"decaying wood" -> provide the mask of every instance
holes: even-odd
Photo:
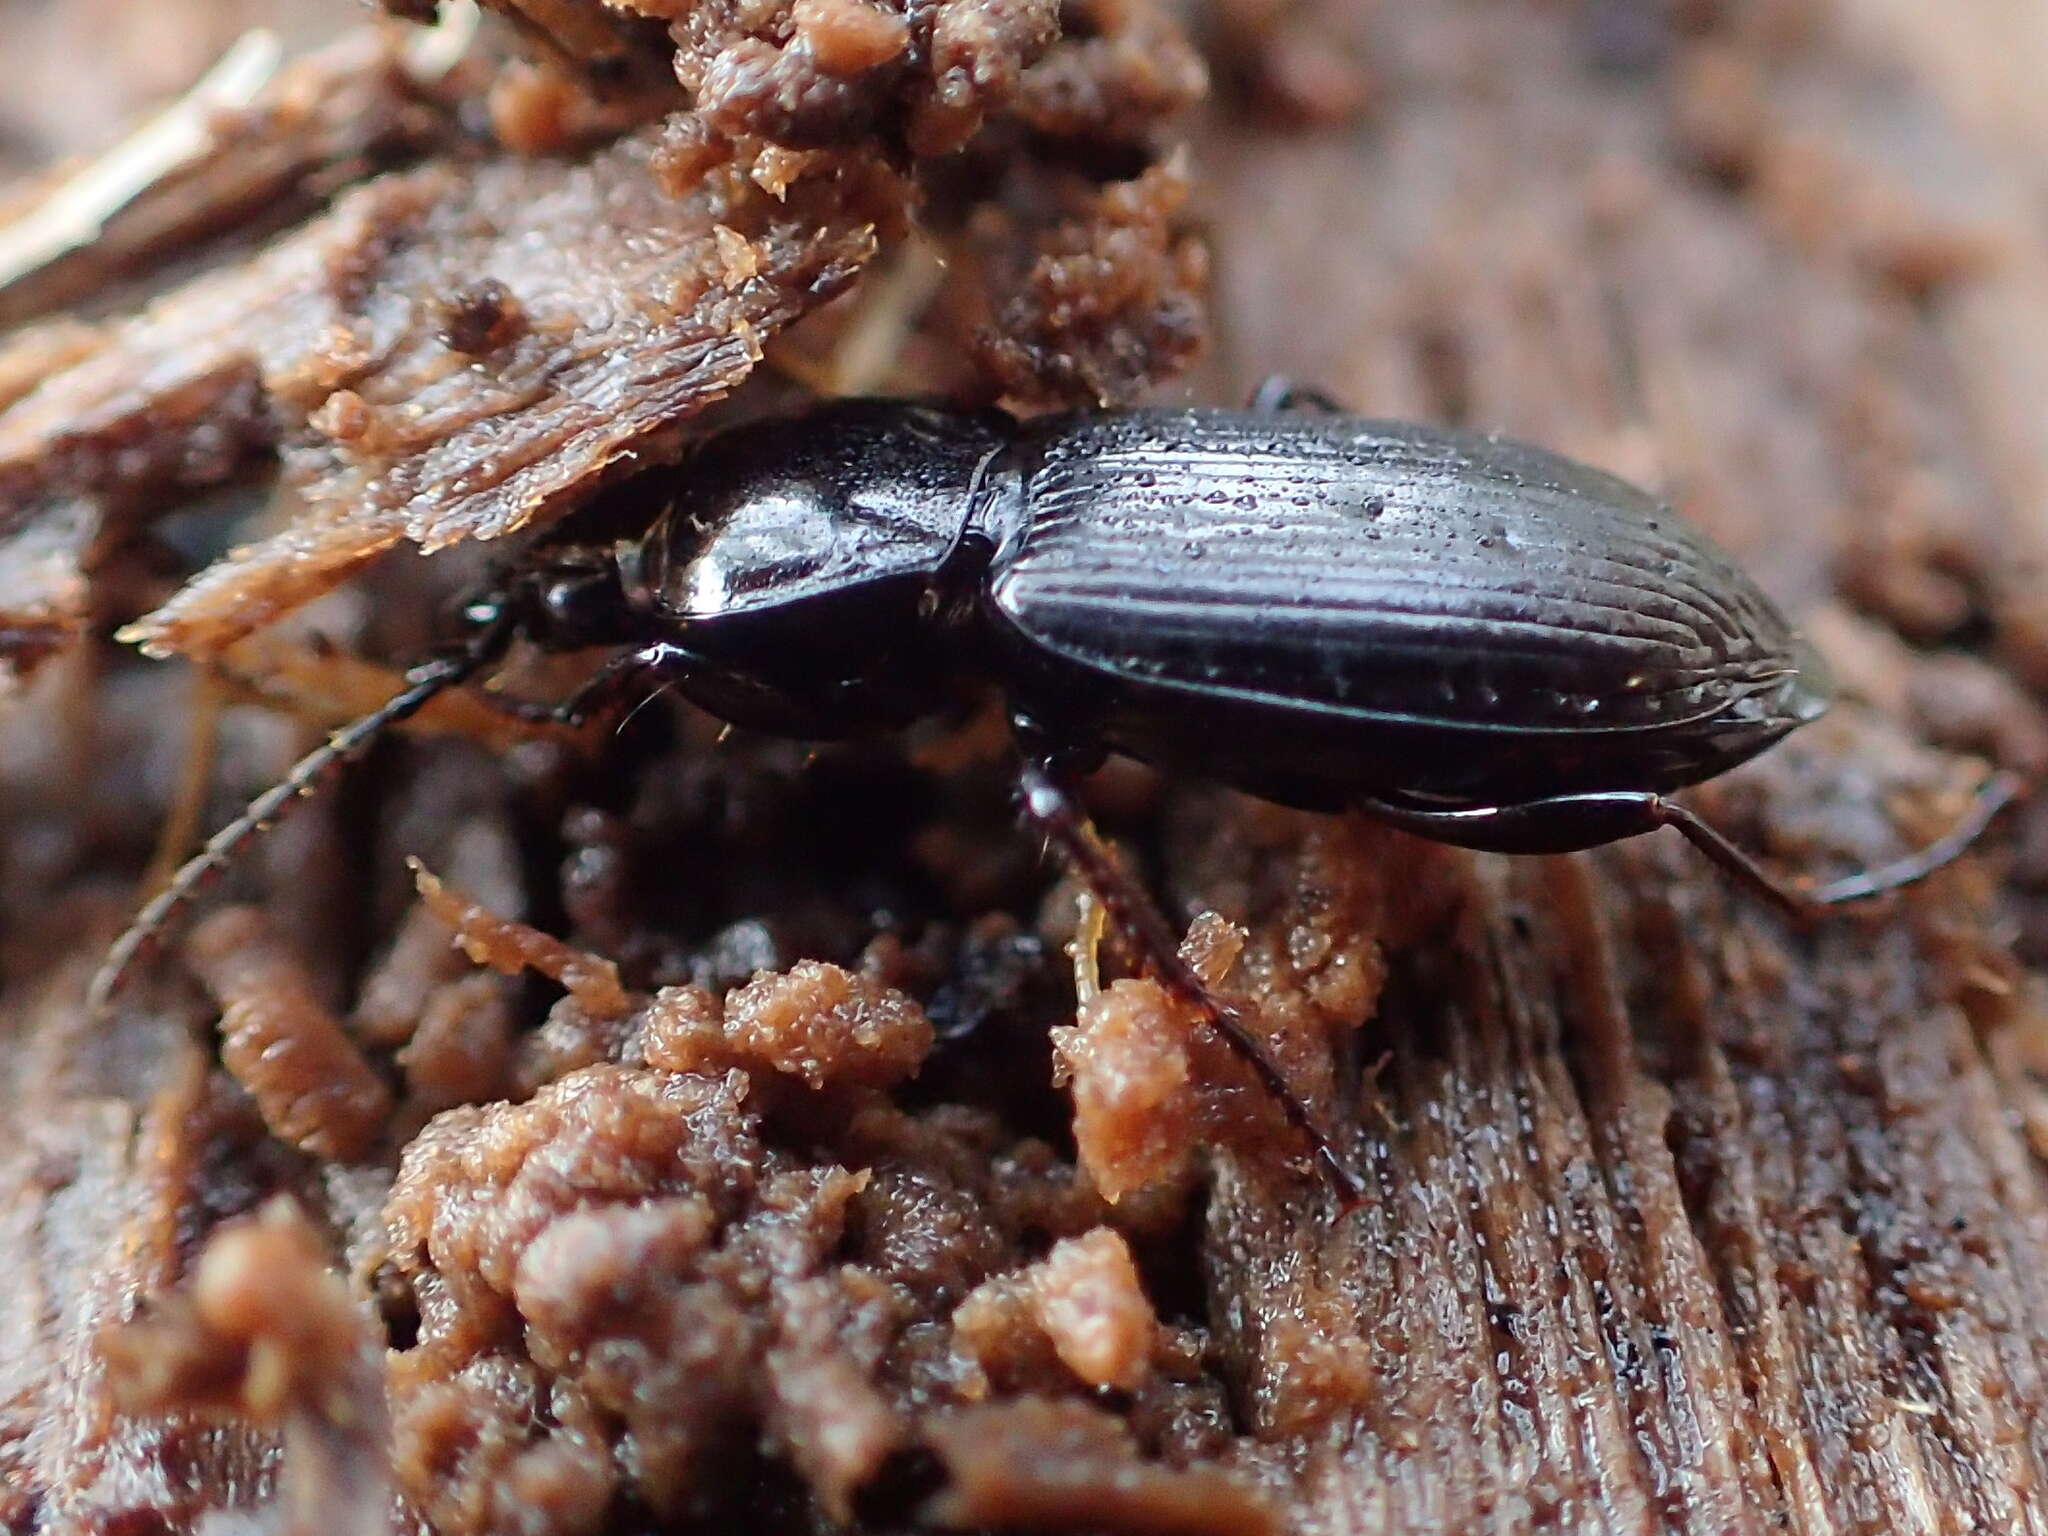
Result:
[[[848,175],[785,206],[740,176],[717,176],[684,201],[663,188],[655,138],[632,138],[588,161],[437,165],[375,182],[249,264],[176,290],[108,336],[100,349],[17,402],[0,424],[0,502],[9,532],[27,538],[64,506],[122,504],[228,478],[271,449],[301,510],[279,536],[236,552],[138,630],[153,648],[212,654],[333,584],[406,536],[430,546],[513,532],[621,461],[658,448],[678,422],[726,392],[758,361],[761,340],[846,284],[875,249],[875,221],[888,213],[887,192]],[[495,304],[518,312],[483,390],[449,337],[450,313],[498,269],[516,273]],[[503,443],[502,420],[515,413],[528,428],[516,442]]]
[[[146,122],[115,148],[53,173],[12,198],[15,213],[0,236],[0,324],[16,324],[71,303],[98,300],[102,309],[122,276],[199,242],[276,223],[380,166],[411,158],[454,136],[449,75],[463,59],[475,30],[474,10],[456,4],[443,24],[428,32],[360,28],[324,50],[285,65],[283,42],[264,28],[248,31],[183,98]]]
[[[1316,1234],[1251,1179],[1225,1178],[1209,1243],[1212,1285],[1239,1300],[1230,1334],[1249,1415],[1315,1444],[1304,1529],[2034,1529],[2044,1521],[2040,1419],[2048,1345],[2037,1086],[2014,1067],[2041,1026],[2033,835],[1988,906],[1983,876],[1916,894],[1894,916],[1791,939],[1699,881],[1610,884],[1608,870],[1673,869],[1668,850],[1631,848],[1594,861],[1604,877],[1523,868],[1466,913],[1444,946],[1399,952],[1361,1055],[1391,1052],[1361,1113],[1383,1199],[1354,1230]],[[1388,414],[1458,411],[1665,485],[1822,634],[1851,688],[1957,748],[2038,758],[2042,418],[2030,408],[2048,299],[2038,232],[2021,228],[2048,171],[2026,129],[2039,102],[2016,81],[2048,60],[2040,19],[1938,18],[1909,6],[1722,6],[1696,36],[1643,28],[1629,6],[1580,7],[1581,30],[1504,7],[1358,28],[1378,89],[1376,131],[1348,144],[1212,133],[1230,358],[1241,375],[1278,365]],[[1805,861],[1830,823],[1871,856],[1869,807],[1935,768],[1891,736],[1842,718],[1742,782],[1773,787],[1778,858]]]
[[[952,0],[870,35],[859,2],[721,12],[715,6],[619,32],[613,16],[596,31],[636,47],[630,91],[611,62],[602,84],[451,62],[448,34],[401,42],[380,29],[345,39],[269,79],[229,59],[212,82],[115,151],[20,198],[0,248],[0,323],[227,226],[261,226],[391,157],[443,151],[418,169],[358,186],[321,218],[172,287],[140,313],[92,328],[52,321],[0,347],[0,540],[17,569],[0,591],[0,686],[77,640],[92,620],[87,570],[102,553],[201,492],[275,465],[282,529],[236,549],[126,634],[155,652],[207,658],[330,589],[404,539],[430,550],[546,525],[634,467],[675,454],[684,425],[751,373],[767,340],[841,293],[915,207],[960,224],[976,204],[1006,239],[963,240],[958,267],[993,316],[984,350],[1003,389],[1021,397],[1126,398],[1200,349],[1202,248],[1183,228],[1184,174],[1152,161],[1152,130],[1201,95],[1204,69],[1172,23],[1150,3],[1110,7],[1064,44],[1048,0]],[[1101,189],[1047,157],[1025,153],[976,192],[920,197],[897,140],[928,161],[958,154],[982,131],[997,140],[1037,132],[1075,156],[1121,154],[1136,174]],[[1003,207],[1008,179],[1031,180],[1036,213]],[[585,9],[580,2],[521,19],[556,24]],[[484,144],[462,130],[488,110],[495,138]],[[1014,249],[1036,235],[1044,253],[1029,269]]]
[[[1140,834],[1181,917],[1211,908],[1191,951],[1257,1007],[1278,1056],[1346,1135],[1377,1199],[1337,1224],[1258,1098],[1140,982],[1100,992],[1060,1049],[1090,1110],[1077,1163],[1035,1139],[1071,1114],[1044,1094],[1043,1025],[1072,1021],[1060,914],[1014,852],[1000,768],[955,767],[912,793],[860,754],[820,765],[689,722],[585,768],[562,742],[502,761],[459,742],[423,743],[349,804],[316,806],[269,853],[271,923],[304,953],[304,985],[403,1086],[385,1146],[346,1166],[290,1152],[192,1038],[223,1002],[183,976],[93,1034],[75,1004],[154,825],[170,683],[152,672],[93,687],[80,649],[51,661],[0,738],[0,1147],[12,1295],[0,1331],[0,1515],[28,1531],[258,1502],[278,1486],[274,1432],[112,1414],[97,1337],[196,1268],[213,1228],[289,1191],[376,1302],[388,1335],[394,1478],[409,1522],[600,1531],[618,1510],[897,1528],[922,1520],[1254,1531],[1886,1531],[2048,1529],[2048,1030],[2043,813],[2023,807],[1964,865],[1876,910],[1797,933],[1661,838],[1571,860],[1497,861],[1125,773],[1098,787],[1111,829]],[[1854,695],[1835,715],[1697,802],[1780,866],[1826,873],[1937,834],[1987,758],[2042,768],[2048,253],[2040,232],[2048,23],[2029,10],[1819,0],[1684,7],[1327,4],[1215,6],[1206,27],[1231,50],[1189,162],[1215,257],[1213,398],[1280,368],[1373,413],[1458,418],[1536,438],[1665,489],[1808,622]],[[568,995],[525,1031],[532,997],[451,957],[404,864],[415,853],[461,890],[464,931],[497,962],[616,965],[601,1007]],[[447,510],[380,501],[308,406],[282,438],[342,523],[431,540]],[[90,486],[58,477],[16,537],[82,555],[98,523]],[[253,363],[226,385],[165,392],[194,424],[244,421]],[[294,745],[255,736],[229,755],[220,811]],[[191,1365],[175,1306],[125,1360]],[[92,336],[54,328],[19,341],[90,377]],[[528,169],[505,170],[504,229],[546,224],[522,211]],[[873,930],[889,906],[939,914],[923,936]],[[1091,1304],[1119,1330],[1113,1353],[1075,1343]],[[1127,1251],[1135,1258],[1070,1276],[1046,1255]],[[1115,266],[1112,239],[1066,255]]]

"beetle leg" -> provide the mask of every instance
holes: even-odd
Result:
[[[1954,861],[1978,838],[2001,809],[2019,794],[2022,782],[2012,773],[1993,774],[1977,792],[1969,813],[1945,835],[1919,851],[1885,865],[1824,884],[1781,880],[1691,810],[1655,792],[1609,792],[1557,797],[1511,806],[1438,809],[1396,800],[1370,799],[1359,802],[1359,809],[1407,832],[1450,844],[1503,853],[1549,853],[1573,851],[1667,827],[1675,829],[1723,871],[1795,919],[1808,919],[1833,906],[1872,897],[1913,883]]]
[[[1713,863],[1793,919],[1803,921],[1813,916],[1820,906],[1805,889],[1777,879],[1750,855],[1689,809],[1658,794],[1642,794],[1640,800],[1644,832],[1667,826],[1674,828]]]
[[[1142,885],[1129,874],[1058,779],[1058,769],[1051,763],[1028,758],[1020,774],[1026,813],[1077,871],[1145,968],[1173,998],[1199,1011],[1227,1044],[1250,1067],[1296,1129],[1310,1143],[1318,1166],[1338,1201],[1341,1215],[1365,1203],[1366,1188],[1339,1155],[1334,1143],[1254,1037],[1236,1006],[1216,996],[1180,955],[1168,922]]]
[[[1866,898],[1913,883],[1954,861],[1980,837],[1999,813],[2024,793],[2025,780],[2011,771],[1999,771],[1987,778],[1974,795],[1969,811],[1943,836],[1917,852],[1877,868],[1815,886],[1805,892],[1806,901],[1822,907]]]
[[[1332,415],[1344,415],[1344,408],[1328,394],[1316,388],[1300,385],[1286,374],[1267,375],[1255,388],[1249,399],[1248,408],[1254,412],[1275,413],[1300,410],[1306,408]]]
[[[619,652],[607,659],[598,670],[563,701],[549,705],[482,688],[477,695],[499,712],[533,723],[578,728],[615,707],[635,685],[651,674],[658,676],[687,670],[697,659],[693,652],[667,642],[653,642],[639,649]]]

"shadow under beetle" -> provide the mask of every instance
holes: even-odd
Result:
[[[1353,1174],[1238,1015],[1181,962],[1169,923],[1078,812],[1069,787],[1110,750],[1302,808],[1359,810],[1420,836],[1484,851],[1555,854],[1673,826],[1727,872],[1794,914],[1902,886],[1957,856],[2019,786],[1994,775],[1961,826],[1919,855],[1827,886],[1788,887],[1667,795],[1742,763],[1826,709],[1831,685],[1818,659],[1748,577],[1667,509],[1625,482],[1530,446],[1455,431],[1346,417],[1316,397],[1267,386],[1248,410],[1144,409],[1028,420],[898,401],[847,400],[712,436],[665,476],[674,486],[641,536],[620,546],[542,549],[468,604],[460,643],[408,673],[406,689],[310,754],[185,865],[114,946],[93,987],[102,1007],[215,869],[380,732],[501,659],[516,639],[548,651],[619,647],[588,684],[558,708],[495,701],[531,716],[578,724],[656,678],[731,724],[816,739],[902,725],[941,707],[962,675],[998,683],[1017,722],[1026,813],[1061,847],[1156,978],[1202,1011],[1281,1103],[1347,1204],[1362,1195]]]

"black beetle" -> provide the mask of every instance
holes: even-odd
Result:
[[[548,650],[623,647],[568,704],[531,713],[580,722],[653,675],[730,723],[797,737],[828,737],[906,723],[939,707],[963,675],[1000,684],[1018,721],[1028,813],[1060,843],[1153,972],[1206,1013],[1275,1093],[1348,1199],[1358,1189],[1241,1020],[1179,961],[1171,927],[1074,810],[1066,785],[1110,750],[1307,809],[1355,808],[1425,837],[1498,853],[1562,853],[1671,825],[1751,886],[1794,912],[1875,893],[1913,880],[1959,853],[2018,786],[1994,776],[1964,826],[1900,864],[1806,891],[1785,887],[1668,795],[1749,759],[1827,708],[1830,684],[1816,657],[1750,579],[1663,506],[1621,480],[1533,447],[1458,431],[1345,417],[1318,398],[1267,388],[1248,410],[1150,409],[1029,420],[897,401],[840,401],[708,438],[681,467],[647,472],[666,500],[629,544],[536,552],[468,606],[462,643],[409,673],[407,689],[311,754],[182,869],[116,944],[94,987],[102,1004],[213,869],[375,734],[500,659],[516,638]]]

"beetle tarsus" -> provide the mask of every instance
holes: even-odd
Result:
[[[1969,811],[1944,835],[1917,852],[1877,868],[1803,889],[1802,898],[1809,905],[1819,909],[1872,897],[1912,884],[1953,862],[1969,849],[2006,807],[2024,795],[2027,782],[2017,773],[2003,769],[1990,775],[1974,794]]]
[[[1142,964],[1175,1000],[1199,1010],[1233,1052],[1249,1065],[1295,1129],[1309,1142],[1318,1169],[1345,1215],[1364,1204],[1368,1195],[1362,1182],[1341,1157],[1333,1141],[1253,1035],[1236,1006],[1218,997],[1181,957],[1166,918],[1140,884],[1130,876],[1061,783],[1055,767],[1028,759],[1020,777],[1025,812],[1076,870]]]
[[[1647,810],[1658,825],[1674,827],[1710,860],[1796,920],[1812,921],[1838,906],[1874,898],[1919,882],[1958,859],[1981,837],[1995,817],[2022,792],[2025,783],[2016,775],[2002,770],[1991,775],[1976,791],[1969,811],[1943,835],[1920,850],[1883,865],[1825,883],[1789,882],[1777,877],[1691,811],[1663,797],[1652,795],[1655,805]]]

